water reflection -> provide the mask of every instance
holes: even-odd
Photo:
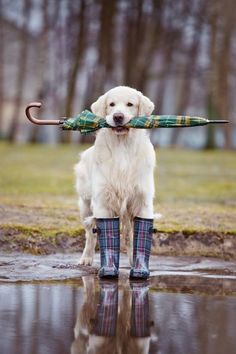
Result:
[[[235,330],[236,326],[236,297],[187,294],[160,292],[154,291],[145,283],[131,283],[127,280],[122,280],[119,284],[111,282],[99,282],[95,277],[84,277],[83,286],[79,283],[25,284],[0,284],[0,354],[63,354],[94,353],[111,354],[115,353],[124,354],[129,353],[201,354],[235,354],[236,342]]]
[[[150,345],[151,341],[155,342],[157,338],[154,334],[151,339],[151,333],[150,329],[153,325],[153,321],[149,320],[149,309],[148,286],[147,282],[136,282],[128,283],[121,287],[120,291],[118,291],[118,283],[113,281],[101,281],[99,287],[99,292],[96,300],[95,284],[92,278],[86,277],[83,278],[85,293],[83,305],[79,312],[74,330],[75,336],[75,340],[72,345],[71,350],[71,354],[86,353],[131,353],[142,354],[149,353]]]
[[[107,337],[114,337],[116,333],[117,318],[118,306],[118,284],[102,282],[100,289],[100,297],[93,329],[92,333],[98,336]]]

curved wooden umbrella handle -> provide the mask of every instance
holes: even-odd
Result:
[[[62,118],[58,120],[40,120],[36,118],[31,114],[30,109],[33,108],[40,108],[42,104],[39,102],[33,102],[26,106],[25,113],[28,119],[33,123],[39,125],[58,125],[63,124],[63,123],[66,118]]]

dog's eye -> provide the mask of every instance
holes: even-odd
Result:
[[[130,102],[128,102],[127,105],[128,106],[130,107],[134,105]]]
[[[115,106],[115,104],[116,103],[112,102],[110,104],[111,107]]]

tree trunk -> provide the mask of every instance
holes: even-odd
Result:
[[[69,73],[68,83],[67,88],[67,95],[65,105],[65,117],[71,117],[73,113],[73,106],[76,93],[76,86],[77,78],[81,62],[84,56],[85,48],[86,23],[85,12],[86,8],[86,4],[85,0],[81,0],[80,5],[79,12],[77,16],[72,16],[75,26],[77,27],[75,35],[76,41],[73,53],[71,69]],[[70,142],[71,135],[69,131],[61,135],[61,142],[66,143]]]
[[[2,136],[2,127],[4,108],[4,48],[5,42],[4,38],[3,19],[2,14],[3,4],[2,0],[0,0],[0,35],[1,41],[0,60],[0,139]]]
[[[25,88],[25,81],[27,69],[28,47],[29,43],[27,29],[28,31],[28,25],[31,8],[31,0],[24,0],[23,13],[23,18],[24,22],[22,27],[19,33],[19,44],[20,42],[19,59],[18,74],[16,80],[16,96],[14,104],[14,108],[8,135],[8,140],[11,142],[15,141],[17,137],[19,123],[20,111],[22,104],[24,88]]]
[[[50,49],[48,44],[49,38],[48,39],[50,25],[49,21],[48,4],[49,4],[48,0],[42,0],[42,7],[43,27],[42,32],[39,40],[41,45],[40,44],[39,59],[39,87],[37,95],[37,99],[39,102],[43,102],[47,99],[48,87],[47,79],[46,78],[47,72],[45,72],[47,60],[49,56],[48,52]],[[29,139],[29,143],[36,143],[38,139],[39,126],[33,124],[31,127],[31,133]],[[43,112],[44,108],[42,106],[39,113],[39,117],[43,116]]]
[[[214,119],[217,115],[216,97],[217,79],[216,81],[217,73],[217,35],[219,12],[219,4],[218,0],[216,0],[212,6],[211,12],[209,16],[210,38],[209,39],[210,42],[209,47],[209,59],[210,63],[208,84],[207,105],[207,115],[208,119]],[[207,149],[212,149],[216,148],[215,133],[215,127],[212,125],[207,125],[207,137],[205,147]]]
[[[138,58],[137,63],[137,78],[136,82],[137,88],[141,91],[145,92],[149,81],[149,75],[151,74],[150,70],[152,67],[153,61],[158,50],[160,45],[161,40],[161,36],[163,28],[162,27],[163,7],[163,2],[153,0],[152,3],[153,7],[149,22],[149,26],[146,27],[146,33],[145,40],[146,44],[143,49]]]
[[[148,20],[144,20],[143,7],[143,1],[138,0],[129,3],[129,7],[126,11],[124,19],[124,45],[123,54],[124,52],[123,61],[124,73],[123,78],[124,84],[132,87],[136,87],[137,80],[136,76],[140,73],[137,72],[136,63],[138,58],[142,55],[143,47],[145,43],[144,37],[145,39],[146,28]]]
[[[199,48],[201,40],[202,26],[203,28],[202,12],[206,2],[201,2],[199,10],[199,13],[194,16],[198,17],[195,19],[194,32],[192,42],[186,55],[187,61],[184,66],[183,70],[181,88],[180,90],[178,103],[176,109],[176,115],[184,115],[187,106],[189,102],[191,96],[192,80],[194,76],[196,68],[198,56]],[[178,142],[179,137],[181,133],[181,129],[175,128],[177,129],[173,129],[172,134],[171,145],[176,146]]]
[[[116,11],[117,7],[117,0],[109,1],[103,0],[100,1],[99,24],[99,30],[98,35],[96,39],[97,59],[95,67],[88,75],[87,82],[87,88],[85,94],[84,103],[86,108],[89,108],[92,103],[107,89],[107,86],[114,85],[115,81],[114,72],[114,67],[116,67],[115,49],[116,43],[115,43],[117,30],[115,20]],[[80,136],[80,143],[90,143],[94,140],[94,136],[87,136],[83,135],[85,136]]]
[[[230,103],[229,97],[230,91],[229,86],[230,66],[231,48],[233,33],[234,28],[236,19],[236,5],[234,0],[226,0],[223,5],[222,11],[224,20],[223,27],[223,31],[221,39],[220,47],[218,53],[218,69],[217,96],[218,108],[220,118],[224,119],[228,119],[230,111],[229,112]],[[228,124],[223,127],[224,129],[224,146],[227,150],[232,148],[232,143],[231,128],[229,124]]]
[[[114,85],[115,80],[114,77],[114,69],[116,61],[114,51],[116,44],[115,42],[117,30],[115,20],[116,10],[117,4],[117,0],[110,1],[102,0],[100,2],[99,25],[99,30],[97,38],[97,43],[96,47],[97,51],[97,60],[94,70],[93,68],[92,79],[90,78],[91,72],[88,77],[89,82],[87,83],[88,87],[85,98],[85,102],[90,105],[92,102],[106,90],[107,86],[111,84]],[[87,95],[90,93],[90,96]]]

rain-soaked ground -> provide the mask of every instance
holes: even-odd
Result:
[[[151,279],[145,282],[130,282],[128,278],[129,269],[125,256],[121,260],[121,272],[119,281],[98,281],[96,274],[100,259],[96,256],[95,267],[77,267],[79,254],[67,255],[34,256],[18,254],[0,255],[0,354],[23,354],[106,353],[128,353],[191,354],[236,354],[236,263],[207,258],[167,257],[153,257],[151,261]]]

